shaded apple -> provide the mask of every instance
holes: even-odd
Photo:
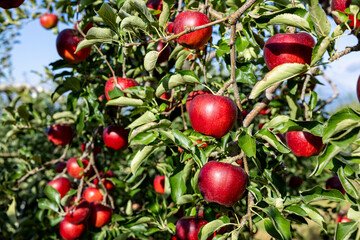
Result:
[[[301,176],[296,176],[294,175],[290,178],[289,182],[289,186],[290,188],[295,189],[299,188],[301,186],[303,182],[303,178],[299,177]]]
[[[202,226],[206,225],[208,223],[203,217],[186,216],[187,217],[183,217],[177,221],[175,230],[177,239],[180,240],[198,240],[198,234]]]
[[[165,29],[166,34],[172,34],[173,33],[174,23],[172,22],[168,22],[165,27],[166,31]]]
[[[353,15],[345,13],[345,9],[349,8],[352,1],[353,0],[331,0],[331,11],[339,11],[348,15],[349,19],[352,22],[349,24],[350,28],[354,28],[355,24],[356,22],[356,25],[357,29],[360,25],[360,21]],[[333,15],[334,21],[338,24],[342,23],[341,22],[337,17]]]
[[[17,8],[24,3],[25,0],[1,0],[0,3],[0,7],[4,9]]]
[[[90,204],[85,200],[81,200],[77,205],[71,204],[73,205],[68,206],[65,211],[66,211],[65,219],[71,223],[74,224],[79,224],[84,221],[87,220],[90,215],[91,211]],[[75,202],[75,199],[72,201]]]
[[[166,193],[165,192],[165,176],[162,176],[158,175],[154,178],[153,183],[154,189],[157,193],[162,194]]]
[[[115,187],[114,183],[110,180],[108,179],[116,177],[114,173],[112,173],[114,172],[110,170],[108,171],[104,174],[103,175],[103,171],[100,172],[100,176],[102,180],[102,182],[107,190],[110,190],[114,188]],[[97,185],[98,185],[99,181],[98,178],[95,178],[94,180],[94,184]]]
[[[184,31],[186,27],[194,27],[199,26],[210,23],[210,20],[204,13],[187,11],[186,12],[182,12],[175,18],[174,25],[174,34],[178,34]],[[203,46],[210,40],[212,33],[212,26],[185,34],[177,39],[178,43],[183,46],[191,49],[195,49],[199,48]]]
[[[66,168],[67,164],[66,162],[60,162],[56,164],[55,169],[56,172],[60,173]]]
[[[79,179],[84,175],[84,171],[87,166],[88,166],[89,162],[89,160],[87,159],[82,159],[81,162],[83,166],[81,166],[79,165],[77,160],[79,159],[80,162],[80,157],[71,157],[67,162],[67,171],[69,175],[70,176],[74,178]],[[87,172],[85,176],[91,176],[93,172],[91,167],[88,172]]]
[[[115,150],[125,150],[128,146],[128,140],[129,130],[128,130],[121,126],[111,125],[109,125],[104,129],[103,134],[103,140],[106,146]]]
[[[163,5],[163,0],[149,0],[146,5],[149,8],[155,10],[160,10],[161,12]],[[157,14],[157,15],[154,16],[159,19],[160,15],[161,14]]]
[[[321,137],[315,136],[312,134],[308,132],[300,131],[290,131],[292,132],[287,132],[285,136],[286,137],[286,141],[288,146],[296,156],[301,157],[308,157],[312,156],[317,155],[321,152],[324,147],[324,145]]]
[[[43,14],[40,18],[40,24],[46,29],[50,29],[56,27],[58,22],[58,18],[57,15],[50,13],[46,14]]]
[[[54,124],[48,129],[47,136],[48,140],[54,144],[55,145],[59,145],[64,146],[71,142],[71,141],[73,138],[73,130],[70,124]]]
[[[47,186],[49,185],[51,186],[59,192],[61,196],[61,198],[65,196],[66,194],[72,187],[71,183],[69,179],[64,177],[60,177],[58,178],[53,180],[48,183]]]
[[[198,178],[198,184],[201,195],[203,196],[205,201],[210,202],[214,202],[227,207],[231,207],[241,199],[246,189],[247,183],[247,176],[245,172],[241,167],[226,163],[213,161],[210,161],[203,166],[200,171]]]
[[[339,190],[342,194],[345,194],[345,190],[342,185],[340,179],[336,176],[334,176],[332,177],[327,180],[325,186],[326,184],[326,189],[335,189]]]
[[[99,189],[97,188],[92,187],[87,187],[83,193],[83,198],[90,203],[98,201],[102,201],[103,200],[103,196]]]
[[[112,99],[109,96],[109,91],[111,91],[116,87],[123,91],[123,90],[127,88],[132,87],[138,86],[138,83],[133,79],[127,78],[123,78],[117,77],[116,81],[115,82],[113,77],[112,77],[108,79],[105,85],[105,95],[107,100],[108,100]]]
[[[234,125],[237,119],[237,108],[234,102],[230,98],[222,96],[212,95],[199,95],[194,98],[191,102],[189,109],[189,115],[192,126],[194,130],[203,134],[219,138],[227,134],[231,129]]]
[[[160,52],[159,56],[158,57],[157,61],[159,64],[167,61],[171,53],[171,49],[170,45],[167,45],[166,42],[160,40],[156,48],[156,51]]]
[[[99,228],[107,224],[111,221],[112,214],[112,210],[110,207],[103,205],[99,203],[92,203],[91,219],[91,224],[95,227]]]
[[[264,47],[264,56],[266,64],[269,70],[271,70],[277,66],[283,64],[288,63],[311,64],[312,53],[315,42],[311,35],[307,33],[302,32],[300,33],[282,33],[276,34],[268,39]]]
[[[209,91],[204,91],[200,90],[198,91],[194,91],[190,92],[186,100],[186,105],[185,103],[186,109],[186,111],[189,112],[189,108],[192,101],[196,96],[203,95],[211,95],[213,94]]]
[[[86,227],[84,223],[76,224],[74,224],[65,219],[61,221],[60,225],[59,230],[61,237],[65,240],[74,240],[79,238],[85,233],[86,229]]]

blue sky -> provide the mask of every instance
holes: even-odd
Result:
[[[13,73],[17,83],[24,83],[34,85],[40,85],[40,78],[35,74],[30,71],[34,70],[43,73],[43,68],[48,64],[59,59],[55,44],[56,36],[51,30],[44,29],[40,24],[39,18],[26,24],[21,30],[21,34],[18,38],[19,44],[15,45],[12,53]],[[357,101],[356,92],[356,86],[357,80],[360,74],[360,52],[354,52],[330,64],[325,71],[325,74],[335,83],[339,90],[340,95],[328,109],[333,109],[341,105]],[[329,98],[334,93],[325,80],[320,77],[319,80],[326,85],[316,87],[315,89],[323,99]],[[343,50],[346,46],[352,46],[357,44],[357,38],[351,35],[340,38],[337,45],[339,51]],[[58,26],[60,31],[74,26],[66,25],[61,22]],[[333,31],[336,26],[333,20],[329,18]]]

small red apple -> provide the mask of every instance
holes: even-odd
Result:
[[[103,196],[99,189],[97,188],[92,187],[87,187],[83,193],[83,197],[86,201],[90,203],[93,202],[97,201],[101,201],[103,200]]]
[[[326,189],[335,189],[339,190],[342,194],[345,194],[345,190],[342,185],[340,179],[336,176],[334,176],[330,178],[326,181]]]
[[[347,215],[340,215],[340,213],[336,221],[336,223],[338,223],[350,222],[353,221],[349,219],[345,216]]]
[[[94,155],[95,156],[99,154],[101,152],[102,148],[103,147],[94,147],[93,151]],[[88,143],[85,142],[81,144],[81,151],[84,152],[86,147],[86,144]]]
[[[107,224],[111,221],[112,214],[112,210],[111,208],[106,206],[99,203],[92,203],[92,207],[91,220],[92,225],[99,228]]]
[[[107,100],[108,100],[112,99],[109,97],[108,92],[113,90],[116,87],[122,90],[126,89],[126,88],[138,86],[138,83],[133,79],[127,78],[123,78],[117,77],[117,81],[115,82],[113,77],[112,77],[108,79],[105,85],[105,95]]]
[[[357,95],[357,96],[360,103],[360,75],[357,82],[357,89],[356,87]]]
[[[162,10],[163,5],[163,1],[161,0],[149,0],[146,5],[147,5],[148,8],[155,10]],[[156,18],[159,18],[160,16],[160,14],[155,15]]]
[[[61,198],[65,196],[66,194],[72,187],[71,183],[69,179],[64,177],[60,177],[58,178],[53,180],[48,183],[47,186],[49,185],[51,186],[59,192],[61,196]]]
[[[102,182],[108,191],[109,190],[110,190],[114,188],[115,187],[114,183],[110,180],[107,179],[112,178],[116,177],[115,176],[115,173],[114,175],[113,171],[109,170],[110,171],[107,171],[104,175],[102,170],[100,173],[100,176],[102,180]],[[95,178],[94,180],[94,184],[97,185],[98,185],[99,181],[98,178]]]
[[[83,200],[79,202],[78,205],[72,205],[68,207],[66,207],[66,212],[65,219],[71,223],[74,224],[79,224],[86,220],[87,220],[90,215],[91,211],[90,204],[85,200]]]
[[[204,13],[187,11],[181,13],[175,18],[174,25],[174,33],[177,34],[185,30],[185,27],[194,27],[204,25],[210,23],[210,20]],[[178,43],[183,46],[191,49],[195,49],[199,48],[203,46],[210,40],[212,33],[212,27],[209,27],[202,29],[186,34],[182,36],[177,39]]]
[[[84,175],[84,171],[87,166],[88,166],[89,162],[89,160],[87,159],[82,159],[81,161],[83,165],[83,167],[79,166],[77,159],[80,159],[80,157],[71,157],[67,162],[67,171],[70,176],[76,179],[82,179],[80,178]],[[85,176],[89,176],[92,175],[91,167],[88,172],[87,172]]]
[[[212,95],[199,95],[191,101],[189,109],[189,115],[192,126],[194,130],[203,134],[215,137],[216,138],[220,138],[228,133],[234,125],[237,119],[237,107],[234,102],[230,98],[222,96]]]
[[[344,13],[348,15],[351,22],[349,25],[350,28],[354,28],[356,21],[356,27],[358,28],[360,25],[360,21],[353,15],[345,13],[345,9],[349,8],[352,1],[353,0],[331,0],[331,11],[339,11]],[[337,17],[333,16],[334,20],[337,24],[340,24],[341,22]]]
[[[165,192],[165,176],[163,176],[157,175],[154,179],[153,184],[155,191],[160,194],[164,194]]]
[[[322,138],[314,135],[308,132],[300,131],[292,131],[286,133],[286,141],[288,146],[296,156],[301,157],[308,157],[312,156],[317,155],[321,152],[324,146],[322,142]]]
[[[1,0],[0,3],[0,7],[4,9],[17,8],[21,5],[22,5],[25,0]]]
[[[60,173],[65,169],[67,165],[66,162],[60,162],[56,164],[55,168],[56,172]]]
[[[294,175],[290,178],[289,183],[290,188],[295,189],[299,188],[302,184],[303,182],[303,178],[299,177],[301,176],[296,176]]]
[[[203,196],[205,201],[210,202],[214,202],[227,207],[231,207],[240,200],[244,193],[246,189],[247,183],[247,176],[245,172],[241,167],[226,163],[213,161],[210,161],[203,166],[200,171],[198,179],[198,184],[201,195]]]
[[[185,103],[186,111],[189,112],[189,108],[192,101],[196,96],[203,95],[212,95],[212,93],[208,91],[204,91],[200,90],[198,91],[194,91],[190,92],[186,100],[186,105]]]
[[[103,140],[106,146],[115,150],[125,150],[128,146],[128,140],[129,130],[128,130],[121,126],[112,125],[108,125],[103,132]]]
[[[59,230],[61,237],[65,240],[74,240],[79,238],[85,233],[86,229],[86,227],[84,223],[76,224],[74,224],[65,219],[61,221]]]
[[[58,18],[57,15],[50,13],[46,14],[43,14],[40,18],[40,22],[42,26],[46,29],[50,29],[55,27],[56,26],[58,22]]]
[[[167,47],[166,45],[166,42],[162,41],[160,41],[157,46],[155,50],[161,53],[159,55],[157,61],[159,64],[167,61],[171,53],[171,48],[168,44]],[[166,47],[166,48],[165,49],[165,45]]]
[[[175,230],[177,239],[180,240],[198,240],[198,234],[202,226],[206,225],[208,223],[205,219],[201,217],[187,216],[188,217],[183,217],[177,221]]]
[[[78,44],[84,39],[76,30],[72,29],[66,29],[62,31],[61,31],[58,36],[56,40],[56,47],[59,55],[66,61],[73,64],[79,63],[83,61],[89,56],[91,51],[91,47],[88,47],[83,49],[79,51],[75,54],[76,49]]]
[[[269,70],[271,70],[277,66],[283,64],[288,63],[311,64],[312,53],[315,42],[311,35],[302,31],[301,33],[282,33],[276,34],[268,39],[264,47],[264,56],[266,64]]]
[[[50,125],[49,131],[48,129],[47,136],[48,140],[54,144],[55,145],[59,145],[64,146],[71,142],[74,133],[72,127],[68,124],[55,124],[51,126]]]
[[[166,34],[172,34],[173,33],[174,23],[172,22],[168,22],[166,25],[165,29],[167,30],[165,30]]]

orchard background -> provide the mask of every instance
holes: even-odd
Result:
[[[133,239],[227,239],[360,239],[359,131],[360,111],[345,107],[329,114],[323,109],[339,95],[330,77],[322,72],[335,61],[347,55],[358,55],[360,44],[338,50],[337,41],[347,35],[359,36],[359,21],[354,20],[354,15],[359,17],[359,1],[345,2],[334,0],[332,6],[345,5],[340,9],[331,9],[329,1],[210,1],[185,1],[163,0],[158,9],[156,1],[129,0],[107,1],[18,1],[0,0],[1,76],[1,83],[0,173],[0,239]],[[67,35],[54,22],[44,20],[42,25],[58,36],[59,60],[49,63],[41,77],[49,88],[20,86],[9,81],[12,63],[11,50],[21,27],[29,21],[37,21],[45,12],[55,14],[60,22],[67,24]],[[314,90],[314,85],[332,85],[332,98],[323,100]],[[199,12],[196,25],[179,29],[181,25],[191,24],[192,14],[176,21],[176,17],[188,11]],[[332,32],[327,16],[336,16],[338,25]],[[285,36],[285,40],[269,44],[271,36]],[[110,78],[131,78],[114,84]],[[65,50],[68,39],[76,39],[69,49]],[[190,224],[195,228],[183,237]],[[193,40],[183,39],[193,33]],[[169,24],[175,21],[174,30]],[[74,57],[75,50],[81,53]]]

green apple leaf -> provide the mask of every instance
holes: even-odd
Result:
[[[174,5],[175,0],[163,0],[162,3],[163,1],[162,11],[159,18],[159,24],[161,28],[164,28],[166,24],[168,21],[170,14],[170,12]]]
[[[144,161],[151,155],[154,150],[156,150],[156,146],[152,145],[150,146],[146,146],[136,153],[135,157],[132,159],[131,164],[131,172],[135,175],[138,169],[142,163]]]
[[[255,138],[249,135],[244,131],[239,135],[238,142],[239,147],[243,150],[247,157],[255,157],[256,155],[256,147]]]
[[[183,177],[184,173],[184,170],[182,170],[170,177],[171,194],[171,197],[174,202],[177,202],[180,197],[186,192],[186,183]]]
[[[351,196],[356,199],[359,199],[360,195],[358,190],[354,185],[346,176],[344,172],[344,170],[342,166],[337,172],[339,178],[343,187],[347,193]]]
[[[116,22],[116,10],[112,8],[109,4],[105,3],[103,3],[99,10],[95,12],[103,19],[103,20],[105,24],[106,25],[110,27],[113,31],[118,32],[118,25]]]
[[[282,237],[275,227],[273,223],[270,219],[267,218],[263,221],[265,229],[269,235],[270,235],[276,239],[282,239]]]
[[[144,106],[145,103],[140,99],[137,99],[125,97],[120,97],[118,98],[109,100],[106,104],[106,106]]]
[[[302,209],[301,205],[294,205],[286,207],[284,211],[288,212],[289,213],[298,215],[303,217],[307,217],[309,215]]]
[[[317,186],[309,190],[300,193],[302,199],[307,203],[314,202],[314,201],[329,200],[333,201],[338,202],[344,201],[345,199],[343,195],[340,191],[332,189],[333,190],[326,190],[320,187],[321,186]]]
[[[223,226],[225,225],[223,221],[219,220],[213,220],[202,227],[198,234],[199,240],[207,240],[215,231],[219,229]]]
[[[350,238],[353,232],[354,233],[357,229],[358,231],[358,224],[360,224],[356,221],[350,221],[352,222],[348,222],[338,223],[337,226],[335,234],[335,240],[346,240]]]
[[[314,25],[315,31],[318,37],[327,36],[330,34],[331,26],[329,20],[328,22],[327,16],[325,12],[319,4],[319,0],[309,0],[308,2],[309,6],[308,7],[310,15],[311,18]]]
[[[187,84],[200,84],[199,78],[192,71],[186,70],[188,71],[180,71],[174,75],[166,76],[161,80],[156,90],[156,96],[159,97],[165,93],[169,90],[173,89],[173,88]]]
[[[319,176],[325,168],[330,162],[342,149],[339,147],[331,143],[327,145],[325,151],[323,151],[321,155],[317,156],[317,164],[315,169],[312,174],[312,175],[315,174],[315,176]]]
[[[278,209],[272,206],[270,206],[266,208],[265,207],[264,211],[269,217],[274,226],[277,231],[281,236],[281,239],[286,240],[291,240],[290,223],[289,221],[284,218],[281,214]]]
[[[158,122],[151,122],[141,126],[133,130],[130,135],[129,138],[130,142],[133,139],[134,142],[131,144],[137,144],[138,141],[144,141],[139,139],[143,139],[145,136],[146,135],[141,135],[141,137],[137,137],[137,135],[145,133],[150,133],[146,131],[158,128],[168,128],[171,124],[171,122],[170,121],[166,119],[163,119]]]
[[[38,207],[41,209],[46,209],[51,210],[55,212],[58,212],[59,210],[59,205],[57,205],[57,203],[48,199],[44,198],[40,199],[39,199],[38,203]]]
[[[331,42],[331,38],[328,36],[324,37],[319,38],[317,43],[313,51],[312,60],[311,62],[311,66],[315,65],[318,61],[320,61],[328,48]]]
[[[138,29],[139,29],[145,32],[147,31],[147,24],[140,18],[136,16],[129,16],[131,17],[126,17],[126,18],[122,20],[120,27],[123,30],[127,32],[134,32]]]
[[[189,194],[185,194],[187,195],[183,195],[177,199],[177,205],[182,205],[193,202],[194,200],[194,199],[193,195]]]
[[[306,213],[308,216],[308,218],[312,220],[316,223],[323,229],[325,229],[326,224],[324,219],[322,215],[313,207],[307,204],[302,204],[301,207]]]
[[[277,150],[282,153],[289,153],[290,151],[290,150],[275,134],[271,131],[267,129],[263,128],[258,133],[257,132],[255,136],[260,138],[266,141],[267,142]]]
[[[142,19],[147,19],[145,20],[151,23],[155,21],[154,18],[147,7],[144,1],[140,0],[129,0],[130,5],[138,12],[139,12],[142,17]]]
[[[139,126],[156,121],[157,119],[155,115],[151,111],[147,111],[141,116],[135,120],[129,125],[126,127],[132,129]]]
[[[159,52],[157,51],[150,51],[145,55],[144,62],[144,66],[146,71],[151,72],[155,67],[159,56]]]
[[[311,30],[309,22],[305,19],[299,16],[294,14],[285,13],[276,16],[270,20],[268,24],[272,25],[283,24],[294,27],[299,28],[308,32],[311,32]]]
[[[59,192],[51,186],[49,185],[45,187],[45,193],[48,198],[52,201],[60,205],[61,196]]]

